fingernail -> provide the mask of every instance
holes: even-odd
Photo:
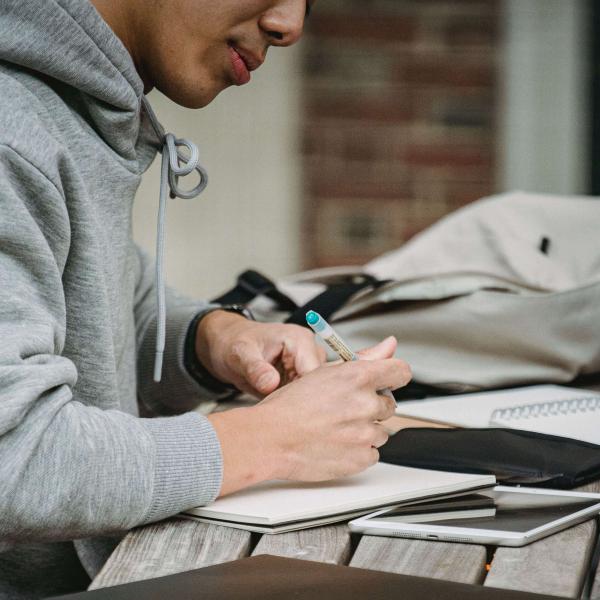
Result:
[[[273,382],[274,375],[271,373],[268,373],[264,374],[258,379],[257,386],[260,389],[264,389],[271,386]]]

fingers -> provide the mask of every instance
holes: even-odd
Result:
[[[351,419],[361,419],[368,422],[385,421],[395,414],[396,406],[396,402],[391,398],[387,396],[375,393],[367,395],[361,395],[354,398],[353,403],[348,406],[349,411],[348,414]]]
[[[293,353],[294,362],[294,368],[298,375],[302,376],[318,368],[326,362],[326,353],[324,349],[316,343],[314,335],[306,329],[298,327],[294,327],[294,337],[286,339],[284,346],[284,352]]]
[[[392,358],[396,351],[398,343],[394,336],[390,336],[374,346],[357,352],[358,356],[362,359],[369,360],[378,360]]]
[[[379,448],[385,444],[389,440],[389,435],[383,427],[379,424],[376,424],[372,427],[374,428],[373,435],[373,440],[371,446],[374,448]]]
[[[267,395],[277,389],[281,379],[280,375],[275,367],[265,360],[263,354],[258,346],[252,343],[245,342],[236,344],[232,349],[232,362],[237,364],[238,375],[261,395]]]
[[[412,376],[410,366],[405,362],[399,359],[388,358],[383,360],[361,361],[350,363],[356,370],[361,369],[362,373],[357,374],[358,379],[366,384],[367,387],[371,387],[377,390],[381,390],[388,389],[393,390],[405,386],[410,380]]]
[[[377,411],[375,415],[374,414],[374,419],[378,421],[382,421],[387,419],[394,415],[396,410],[396,403],[393,397],[379,393],[378,393],[376,398],[377,406]]]

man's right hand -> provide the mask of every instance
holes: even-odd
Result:
[[[410,369],[404,361],[387,357],[394,355],[396,343],[391,337],[374,347],[359,354],[364,360],[321,367],[273,393],[255,406],[209,415],[221,443],[224,463],[224,473],[221,496],[261,481],[272,479],[286,479],[300,481],[322,481],[357,473],[376,463],[379,457],[377,449],[387,441],[388,436],[380,422],[394,415],[395,403],[389,398],[376,392],[382,388],[396,389],[407,384],[411,376]]]

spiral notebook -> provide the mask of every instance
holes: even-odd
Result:
[[[584,395],[568,400],[561,400],[522,405],[499,409],[494,411],[490,420],[490,427],[507,427],[517,429],[523,429],[536,432],[567,437],[581,440],[600,445],[600,395]]]
[[[600,445],[600,393],[571,387],[552,385],[538,385],[525,387],[397,403],[396,415],[454,426],[470,428],[503,427],[530,431],[576,439]]]

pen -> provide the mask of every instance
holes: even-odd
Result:
[[[349,347],[320,314],[314,311],[309,311],[306,315],[306,320],[308,325],[341,359],[347,362],[360,360],[358,355],[354,352]],[[393,395],[390,389],[382,389],[377,392],[395,400]]]

